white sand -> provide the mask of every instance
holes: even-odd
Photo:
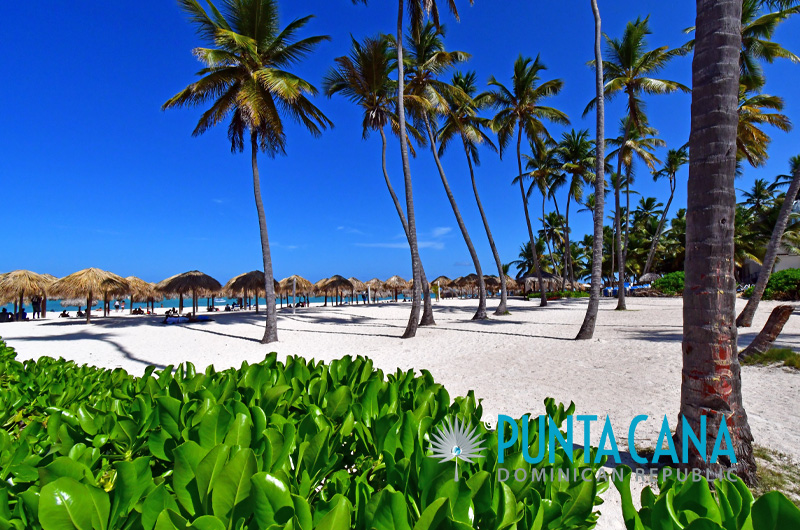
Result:
[[[650,419],[637,427],[636,445],[654,447],[664,414],[674,429],[680,399],[682,312],[680,299],[630,298],[627,312],[615,312],[615,300],[603,300],[594,340],[573,341],[585,313],[586,299],[551,302],[547,308],[539,308],[538,303],[512,299],[509,304],[512,314],[482,322],[471,322],[476,301],[455,300],[434,304],[437,327],[419,329],[416,339],[400,340],[411,304],[403,303],[298,309],[294,316],[289,309],[279,310],[279,343],[266,346],[258,342],[263,333],[263,312],[213,313],[214,322],[165,326],[159,317],[133,316],[112,312],[111,318],[97,318],[90,327],[76,319],[59,319],[52,312],[46,321],[0,324],[0,335],[25,359],[48,355],[111,368],[121,367],[140,375],[147,364],[168,365],[190,360],[200,369],[210,364],[220,368],[239,365],[242,360],[258,361],[268,352],[328,360],[349,354],[370,356],[382,370],[426,369],[456,397],[472,389],[483,401],[486,421],[494,421],[498,415],[542,414],[544,397],[577,404],[576,414],[594,414],[600,418],[591,431],[592,445],[598,445],[605,416],[610,416],[621,451],[627,447],[627,427],[635,415],[646,414]],[[742,368],[744,402],[756,443],[790,455],[796,461],[800,460],[800,373],[784,368]],[[617,496],[612,485],[598,529],[623,527]],[[776,302],[762,302],[752,328],[740,330],[739,347],[746,347],[765,322]],[[791,317],[776,345],[800,348],[800,317]],[[575,443],[582,443],[583,432],[576,423]],[[744,300],[738,300],[737,309],[743,308]],[[489,300],[491,310],[497,301]]]

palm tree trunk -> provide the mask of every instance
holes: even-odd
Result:
[[[553,263],[553,274],[563,277],[566,273],[566,269],[565,268],[560,271],[557,267],[557,262],[551,258]],[[560,212],[555,195],[552,196],[552,197],[557,218],[560,222],[561,216]],[[555,238],[557,234],[556,230],[554,228],[553,233],[553,245],[557,250],[557,243]],[[562,249],[563,250],[564,239],[562,235],[561,239]]]
[[[750,327],[756,310],[766,288],[776,257],[792,208],[795,199],[800,189],[800,167],[795,172],[781,209],[762,263],[760,273],[752,294],[744,309],[735,322],[738,327]]]
[[[569,233],[569,213],[571,198],[571,193],[568,193],[565,217],[565,237],[564,256],[564,274],[562,278],[562,291],[565,291],[565,283],[567,279],[567,273],[574,289],[574,281],[572,277],[571,264],[571,249]]]
[[[274,281],[271,258],[266,221],[261,192],[259,172],[257,162],[258,145],[256,133],[251,131],[251,158],[253,177],[254,193],[259,223],[263,263],[265,277],[266,318],[265,333],[260,343],[265,344],[278,341],[276,309],[274,287]]]
[[[400,202],[395,193],[388,175],[386,164],[386,154],[387,142],[384,130],[381,127],[380,131],[382,142],[382,169],[386,184],[404,229],[407,239],[409,238],[409,233],[408,224]],[[436,325],[433,314],[430,291],[423,265],[420,259],[420,274],[424,299],[423,302],[423,314],[419,326],[431,326]]]
[[[618,152],[617,159],[617,166],[616,181],[614,186],[615,198],[615,243],[617,256],[619,277],[618,280],[618,304],[615,310],[626,310],[626,305],[624,284],[625,280],[625,260],[623,250],[621,235],[622,230],[621,225],[620,186],[621,182],[622,160],[623,149],[626,144],[629,137],[632,120],[629,116],[627,121],[622,144]]]
[[[470,237],[451,190],[436,150],[436,141],[431,127],[429,118],[426,112],[423,115],[423,119],[429,139],[431,152],[435,161],[440,177],[458,225],[468,249],[478,277],[479,303],[478,308],[472,320],[482,320],[488,318],[486,312],[486,289],[481,267],[478,256]]]
[[[657,245],[660,239],[669,209],[674,196],[675,188],[675,177],[671,175],[670,178],[670,188],[671,192],[667,203],[662,213],[662,215],[658,225],[656,234],[651,244],[651,245],[645,267],[643,271],[642,276],[646,275],[649,272],[653,262]]]
[[[404,178],[407,208],[408,234],[411,256],[412,273],[415,281],[412,291],[412,299],[411,312],[407,326],[401,338],[411,338],[415,336],[419,321],[420,312],[421,284],[419,249],[417,242],[415,215],[413,200],[413,192],[408,151],[405,110],[404,103],[403,31],[404,0],[398,0],[397,35],[396,33],[397,51],[398,88],[397,101],[401,155]]]
[[[520,177],[519,182],[523,204],[527,227],[529,235],[532,256],[533,258],[539,284],[541,300],[540,305],[542,307],[547,306],[547,302],[546,289],[541,268],[539,261],[529,214],[527,198],[525,192],[523,183]],[[521,152],[521,146],[522,128],[520,123],[519,125],[517,147],[518,171],[518,175],[522,175]]]
[[[701,426],[701,416],[707,419],[706,456],[690,449],[686,466],[716,473],[731,469],[747,483],[755,483],[756,469],[752,448],[753,439],[742,402],[741,375],[737,352],[737,330],[735,324],[734,238],[736,151],[738,112],[741,0],[697,0],[696,43],[692,68],[693,78],[686,233],[685,286],[683,300],[683,359],[680,416],[675,436],[678,455],[682,454],[683,420],[697,434]],[[731,437],[726,446],[734,451],[736,463],[724,455],[715,464],[706,461],[719,434],[721,421],[726,422]]]
[[[500,303],[494,313],[496,315],[503,315],[508,313],[507,306],[507,293],[506,280],[499,254],[494,240],[479,196],[471,158],[468,151],[466,143],[464,143],[464,146],[470,172],[471,180],[474,194],[485,229],[490,246],[498,269],[498,273],[501,283],[501,298]]]
[[[630,209],[630,187],[629,185],[632,173],[632,169],[633,159],[631,159],[631,165],[626,168],[626,213],[624,230],[623,263],[627,263],[628,248],[629,240]]]
[[[547,236],[547,232],[544,226],[544,220],[546,217],[546,194],[542,192],[542,199],[543,197],[542,206],[543,218],[542,216],[543,224],[543,229],[545,233],[545,242],[547,246],[551,262],[555,268],[555,260],[553,254],[551,243],[551,238]]]
[[[90,290],[87,296],[87,300],[86,323],[90,325],[91,317],[91,309],[92,297],[92,293]]]

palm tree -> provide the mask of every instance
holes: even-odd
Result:
[[[523,155],[528,172],[518,176],[511,183],[516,184],[521,179],[530,178],[531,182],[526,193],[526,200],[530,199],[535,188],[539,191],[542,197],[542,221],[546,220],[548,216],[546,212],[546,202],[550,194],[550,187],[561,167],[559,161],[556,156],[555,143],[552,139],[538,137],[530,144],[531,155]],[[551,239],[546,239],[551,261],[555,271],[555,263],[552,258],[553,254],[550,244]]]
[[[791,183],[781,206],[778,218],[773,230],[762,264],[760,273],[752,294],[746,306],[737,318],[736,323],[737,327],[750,327],[756,310],[762,297],[773,268],[778,249],[781,243],[794,202],[800,190],[800,155],[790,158],[790,167]],[[788,176],[782,175],[778,179],[785,178]]]
[[[501,156],[517,131],[517,154],[518,168],[517,175],[522,175],[521,143],[523,132],[528,138],[529,142],[533,143],[537,137],[550,137],[543,120],[565,125],[569,123],[567,115],[561,111],[541,104],[544,99],[558,94],[563,86],[563,80],[555,79],[541,83],[540,73],[547,68],[537,57],[535,61],[520,55],[515,62],[511,89],[507,88],[492,76],[489,80],[489,85],[495,88],[489,92],[488,101],[498,111],[492,122],[492,129],[497,133]],[[519,183],[528,232],[531,245],[535,246],[525,190],[521,178]],[[534,252],[533,258],[541,288],[541,306],[547,306],[546,292],[537,256]]]
[[[766,207],[770,206],[774,203],[775,197],[775,188],[765,179],[756,179],[750,191],[742,190],[742,195],[745,200],[744,204],[749,206],[752,211],[758,214],[763,213]]]
[[[666,160],[663,167],[659,170],[653,173],[654,182],[664,178],[668,178],[670,187],[670,195],[661,216],[655,236],[652,241],[646,264],[643,271],[642,275],[648,274],[652,265],[656,249],[663,230],[664,225],[676,188],[676,176],[681,167],[689,162],[688,155],[684,149],[670,149],[667,154]]]
[[[392,133],[399,134],[399,118],[396,112],[396,101],[394,97],[397,85],[389,78],[393,69],[389,39],[383,37],[367,38],[361,43],[353,39],[350,55],[335,59],[336,67],[330,69],[323,82],[323,91],[329,97],[335,94],[340,94],[361,107],[363,111],[363,127],[362,138],[366,139],[372,131],[377,131],[381,134],[382,146],[381,156],[384,179],[408,240],[409,228],[404,211],[391,183],[386,167],[386,154],[387,142],[384,130],[388,124]],[[420,274],[424,299],[423,315],[419,325],[435,325],[430,296],[430,287],[427,281],[423,265],[420,260]],[[424,137],[414,128],[407,125],[407,129],[417,142],[425,144]],[[413,146],[409,144],[409,149],[414,156]]]
[[[666,46],[647,51],[647,35],[651,34],[649,27],[649,17],[628,23],[621,39],[612,39],[606,36],[608,44],[608,53],[604,63],[604,93],[606,99],[611,99],[623,91],[627,100],[627,120],[621,144],[626,145],[632,128],[641,126],[644,122],[644,103],[641,98],[643,94],[655,95],[672,93],[678,91],[689,92],[689,88],[675,81],[650,77],[664,68],[673,58],[686,53],[685,48],[671,49]],[[619,268],[619,298],[617,310],[626,310],[624,285],[625,275],[625,263],[620,259]],[[618,187],[614,189],[616,209],[619,210],[619,197],[620,191]],[[616,241],[618,257],[623,253],[619,234]],[[617,157],[617,174],[621,173],[623,158]],[[597,100],[592,100],[587,106],[584,115],[595,106]],[[620,229],[619,221],[616,221],[618,234]]]
[[[769,112],[769,110],[782,111],[784,107],[784,102],[782,98],[765,94],[759,92],[763,84],[740,84],[739,93],[737,140],[737,161],[747,160],[753,168],[765,165],[768,158],[767,150],[771,139],[760,127],[769,125],[785,132],[791,131],[791,123],[788,117],[778,112]]]
[[[596,147],[595,160],[595,205],[593,213],[593,234],[591,294],[584,320],[575,340],[584,340],[592,338],[595,327],[599,306],[599,301],[602,290],[602,271],[604,240],[604,231],[603,220],[605,200],[605,173],[604,161],[605,138],[604,123],[605,116],[604,109],[604,68],[602,56],[602,32],[600,12],[596,0],[591,0],[591,5],[595,26],[594,42],[596,95],[596,134],[595,143]]]
[[[753,439],[742,400],[740,367],[738,359],[735,319],[734,237],[737,110],[739,64],[741,0],[697,0],[697,37],[692,68],[693,87],[689,149],[690,158],[688,186],[683,334],[683,361],[680,416],[675,437],[678,454],[682,451],[684,421],[694,433],[706,428],[706,450],[701,453],[690,450],[685,466],[718,473],[730,468],[749,484],[754,482],[756,469],[752,448]],[[735,453],[736,463],[723,454],[715,464],[707,460],[719,435],[721,421],[726,421],[730,437],[726,446]]]
[[[397,54],[397,70],[398,74],[397,95],[398,130],[400,138],[401,157],[403,169],[407,210],[408,234],[411,253],[412,268],[414,279],[412,290],[412,301],[410,318],[402,338],[409,338],[414,337],[419,323],[421,283],[419,250],[416,231],[415,213],[413,202],[413,190],[408,152],[406,121],[404,98],[404,70],[403,45],[396,46]],[[435,25],[439,26],[439,14],[436,0],[409,0],[408,7],[411,24],[412,34],[418,35],[425,13],[430,14]],[[395,37],[396,43],[402,43],[404,33],[403,29],[405,0],[398,0],[398,12]],[[459,16],[454,0],[448,0],[448,8],[458,21]],[[352,0],[352,2],[366,4],[368,0]]]
[[[461,139],[470,172],[472,186],[475,197],[493,255],[497,266],[501,284],[501,300],[494,314],[499,315],[507,314],[507,296],[506,279],[502,269],[502,263],[479,196],[473,166],[480,164],[478,149],[479,145],[485,145],[494,151],[498,149],[484,131],[489,125],[490,120],[478,116],[478,112],[487,106],[485,94],[476,95],[477,90],[475,71],[465,73],[455,72],[451,84],[469,98],[461,101],[450,91],[444,93],[448,103],[448,109],[445,122],[437,135],[440,143],[439,156],[443,154],[449,143],[457,136]]]
[[[414,95],[421,103],[410,108],[414,116],[424,127],[427,133],[431,151],[449,202],[473,262],[478,279],[479,304],[473,320],[486,320],[486,288],[479,259],[448,182],[437,151],[434,129],[438,114],[446,115],[449,110],[448,99],[453,100],[460,104],[470,98],[458,88],[450,86],[438,80],[437,76],[453,65],[468,58],[467,54],[458,51],[452,52],[445,51],[443,41],[444,27],[437,29],[429,22],[420,31],[416,38],[409,34],[407,42],[410,51],[407,61],[409,67],[406,82],[408,93]]]
[[[593,183],[594,179],[593,167],[595,163],[594,144],[589,138],[588,130],[575,131],[573,128],[569,133],[563,133],[561,141],[556,150],[556,156],[561,163],[561,170],[570,175],[565,214],[565,247],[571,249],[569,233],[570,235],[569,219],[570,203],[573,198],[580,203],[583,197],[583,186]],[[566,281],[566,272],[569,271],[569,279],[574,290],[574,271],[572,270],[571,253],[566,251],[565,274],[562,281]]]
[[[272,157],[285,153],[286,135],[284,117],[300,122],[316,137],[332,122],[306,97],[317,93],[315,86],[284,69],[305,57],[322,41],[329,40],[328,36],[317,36],[296,40],[296,33],[310,21],[311,16],[299,18],[280,31],[277,0],[243,0],[226,6],[223,14],[209,1],[211,16],[194,0],[180,0],[180,5],[195,25],[201,38],[214,48],[197,48],[192,51],[206,67],[199,72],[201,79],[191,84],[166,102],[161,109],[199,106],[213,100],[211,107],[204,112],[193,133],[196,137],[229,118],[228,135],[233,153],[244,150],[245,134],[249,133],[254,192],[260,230],[267,305],[266,327],[262,343],[278,341],[272,264],[257,161],[259,149]]]
[[[564,217],[555,212],[550,212],[539,220],[542,222],[542,227],[538,232],[539,238],[544,240],[547,246],[551,265],[551,270],[553,274],[558,274],[558,270],[556,266],[558,261],[554,258],[552,248],[555,247],[557,251],[561,248],[563,250],[565,239]],[[543,270],[547,269],[543,264]]]

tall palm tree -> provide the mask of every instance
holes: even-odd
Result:
[[[387,142],[384,129],[388,125],[393,133],[399,134],[399,118],[396,112],[396,101],[394,97],[397,84],[389,78],[394,68],[391,57],[389,40],[384,36],[371,38],[367,38],[361,43],[353,39],[350,55],[335,59],[336,67],[330,69],[323,82],[323,92],[330,97],[335,94],[340,94],[361,107],[363,111],[362,138],[366,139],[372,131],[377,131],[381,134],[382,145],[381,158],[384,179],[408,240],[409,228],[404,211],[391,183],[386,167],[386,154]],[[420,259],[420,273],[424,300],[422,318],[419,325],[435,325],[432,309],[430,290],[423,266]],[[413,127],[407,125],[407,129],[417,142],[425,144],[424,137]],[[413,146],[409,145],[409,149],[414,156]]]
[[[400,138],[400,147],[404,178],[407,209],[408,234],[411,253],[412,269],[414,280],[412,290],[412,301],[410,318],[402,338],[410,338],[415,336],[419,322],[421,287],[420,265],[419,250],[416,231],[416,219],[413,201],[413,190],[408,152],[405,106],[404,101],[405,85],[403,46],[399,44],[397,48],[397,70],[398,74],[397,93],[397,100],[398,130]],[[436,0],[409,0],[407,4],[411,23],[411,29],[414,36],[419,33],[425,14],[430,14],[435,25],[439,26],[439,12]],[[395,37],[396,43],[402,43],[404,32],[403,28],[405,0],[398,0],[398,12]],[[455,0],[448,0],[448,8],[458,21],[459,17]],[[352,0],[353,3],[367,4],[367,0]]]
[[[653,239],[644,269],[642,275],[646,274],[650,271],[658,244],[663,230],[664,225],[676,188],[676,176],[681,167],[689,162],[688,155],[684,149],[670,149],[667,154],[666,159],[663,166],[660,170],[653,172],[654,182],[666,177],[669,180],[670,192],[669,198],[661,215],[655,236]]]
[[[498,111],[492,122],[492,129],[497,133],[501,156],[517,132],[517,156],[518,168],[517,175],[522,175],[521,141],[523,133],[528,137],[529,142],[533,143],[537,137],[549,137],[544,121],[567,125],[570,121],[565,113],[552,107],[540,105],[544,99],[557,95],[563,87],[563,80],[555,79],[541,83],[540,73],[547,68],[537,57],[535,61],[520,55],[515,62],[511,90],[491,76],[488,84],[495,88],[489,92],[488,101]],[[522,180],[518,180],[519,184],[531,247],[535,247],[534,236],[529,214],[526,194]],[[535,252],[533,256],[541,289],[541,306],[547,306],[546,292],[537,256]]]
[[[605,163],[604,98],[604,68],[602,56],[602,23],[597,0],[591,0],[591,5],[595,26],[594,56],[595,80],[596,135],[595,140],[596,149],[595,160],[595,205],[593,213],[593,234],[591,294],[583,322],[575,340],[586,340],[592,338],[599,308],[599,301],[602,290],[602,271],[604,240],[604,231],[603,220],[605,200]]]
[[[580,203],[583,197],[583,186],[593,183],[595,175],[593,169],[595,162],[594,144],[589,138],[588,130],[577,131],[573,129],[569,132],[564,132],[556,150],[556,156],[561,163],[561,170],[570,175],[565,214],[565,245],[567,249],[571,248],[570,241],[569,213],[571,200],[574,199]],[[573,290],[575,281],[571,258],[571,251],[566,253],[564,282],[568,271],[571,284]]]
[[[791,123],[788,117],[780,112],[784,107],[784,102],[782,98],[760,93],[763,84],[741,83],[739,90],[739,94],[737,138],[737,160],[741,161],[746,160],[752,167],[759,167],[765,165],[768,158],[767,150],[771,140],[768,134],[762,130],[762,126],[769,125],[787,133],[791,128]]]
[[[800,155],[790,158],[790,168],[791,182],[783,201],[777,221],[774,226],[773,231],[762,264],[760,273],[752,294],[746,306],[737,318],[736,323],[737,327],[750,327],[756,310],[762,297],[773,268],[774,264],[794,202],[800,190]],[[779,179],[787,176],[781,175]]]
[[[744,199],[744,204],[749,206],[752,211],[759,214],[764,212],[765,208],[772,205],[775,199],[775,188],[765,179],[756,179],[750,191],[740,190]]]
[[[453,100],[460,104],[470,99],[461,89],[448,85],[436,78],[455,64],[468,58],[467,54],[458,51],[450,52],[445,51],[443,41],[444,27],[437,29],[430,21],[421,29],[416,37],[409,35],[407,41],[409,52],[407,61],[408,69],[406,80],[407,91],[425,104],[410,106],[411,113],[423,126],[427,133],[431,151],[449,202],[474,265],[478,279],[479,304],[473,320],[482,320],[487,318],[486,309],[486,288],[479,259],[447,179],[437,151],[434,127],[438,128],[437,119],[439,115],[446,115],[449,110],[448,100]]]
[[[555,247],[558,251],[560,246],[563,251],[565,239],[565,228],[564,217],[552,211],[540,219],[542,223],[542,227],[538,232],[539,238],[544,240],[547,246],[551,265],[551,271],[555,274],[559,273],[556,266],[558,262],[554,257],[552,248]]]
[[[692,70],[693,86],[689,148],[690,159],[688,184],[683,334],[683,361],[680,416],[675,437],[680,455],[682,448],[684,422],[695,434],[705,427],[707,447],[702,455],[690,449],[686,466],[716,473],[731,469],[751,485],[754,481],[756,468],[752,447],[753,439],[742,402],[741,375],[737,349],[737,332],[735,324],[735,283],[733,263],[734,236],[737,114],[741,8],[742,0],[697,0],[697,36]],[[727,445],[736,455],[736,463],[723,454],[715,464],[707,460],[719,435],[721,421],[726,421],[730,437]]]
[[[666,46],[648,50],[647,36],[651,34],[648,17],[628,23],[621,39],[613,39],[606,36],[608,44],[608,52],[604,62],[604,93],[606,99],[611,99],[621,92],[625,94],[627,106],[627,121],[621,144],[626,145],[631,130],[634,126],[639,127],[644,121],[644,103],[641,97],[645,94],[656,95],[667,94],[679,91],[689,92],[689,88],[678,82],[650,77],[663,69],[674,58],[686,53],[686,48],[670,49]],[[619,297],[617,310],[626,310],[624,285],[625,275],[625,263],[620,259],[619,268]],[[619,210],[619,197],[620,191],[618,186],[615,190],[615,204]],[[620,236],[617,236],[617,253],[620,258],[622,249]],[[617,157],[617,174],[621,174],[622,164],[622,157]],[[597,100],[592,100],[587,106],[584,115],[595,106]],[[617,226],[618,234],[621,227]]]
[[[439,154],[441,156],[451,141],[457,137],[461,139],[468,164],[473,191],[500,277],[501,287],[501,300],[494,314],[499,315],[507,314],[507,297],[506,278],[502,270],[502,263],[478,192],[473,165],[480,165],[478,148],[482,144],[497,152],[497,148],[485,132],[491,121],[477,114],[487,106],[485,94],[477,94],[476,77],[475,71],[465,73],[457,72],[453,75],[451,85],[459,89],[468,99],[458,98],[450,91],[445,93],[448,106],[445,122],[437,135],[440,143]]]
[[[242,0],[230,5],[222,13],[209,1],[210,15],[195,0],[179,0],[179,4],[196,26],[200,37],[214,47],[193,49],[193,54],[206,65],[198,74],[202,78],[191,84],[167,101],[161,109],[199,106],[213,101],[209,109],[204,112],[192,135],[196,136],[229,119],[228,134],[232,152],[243,151],[245,146],[245,134],[249,134],[254,193],[260,229],[263,264],[265,275],[266,327],[262,343],[278,341],[272,263],[257,160],[259,150],[272,157],[285,153],[286,133],[283,119],[288,117],[301,123],[315,136],[333,123],[306,97],[317,93],[314,86],[285,69],[305,57],[322,41],[329,40],[328,36],[317,36],[296,40],[296,33],[313,18],[309,16],[295,20],[281,30],[279,24],[277,0]]]
[[[528,201],[536,188],[542,196],[542,222],[547,218],[546,205],[547,198],[550,197],[550,185],[562,167],[556,156],[555,142],[550,138],[537,137],[530,145],[532,155],[522,155],[526,162],[527,173],[520,175],[513,180],[511,184],[517,184],[519,179],[532,179],[525,197]],[[555,273],[555,263],[551,246],[551,239],[546,239],[547,247]]]

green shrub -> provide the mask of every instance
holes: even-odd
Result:
[[[385,376],[369,359],[345,357],[327,364],[292,356],[280,363],[274,353],[258,364],[243,363],[239,369],[196,371],[191,362],[159,370],[149,366],[142,377],[133,377],[121,369],[105,370],[49,358],[20,362],[0,340],[0,528],[25,529],[242,529],[341,530],[547,528],[591,529],[597,521],[599,496],[610,484],[595,478],[601,464],[584,464],[581,450],[571,463],[561,448],[555,452],[555,464],[537,464],[539,468],[556,469],[556,480],[514,482],[497,481],[497,438],[481,424],[482,406],[472,393],[455,399],[423,369],[420,376],[400,371]],[[431,431],[455,418],[476,428],[483,437],[486,457],[457,466],[461,480],[454,482],[454,462],[442,463],[428,456]],[[522,441],[506,452],[505,467],[532,469],[522,458]],[[547,413],[560,425],[574,409],[546,400]],[[582,481],[580,472],[589,466],[592,480]],[[537,444],[538,430],[532,427],[532,441]],[[562,468],[570,479],[557,477]]]
[[[684,284],[685,276],[683,271],[679,271],[675,272],[669,273],[657,279],[652,282],[652,288],[665,294],[672,295],[681,294],[684,289]]]
[[[547,299],[572,298],[586,298],[590,297],[590,293],[585,291],[547,291]],[[539,298],[542,296],[539,292],[534,292],[532,293],[528,293],[527,296],[528,300]]]
[[[772,300],[795,301],[800,300],[800,269],[786,269],[771,274],[764,292],[762,299],[767,300]],[[745,296],[748,297],[752,295],[753,288],[752,287],[745,290]]]
[[[671,530],[676,529],[697,530],[766,530],[800,528],[800,510],[780,492],[772,491],[754,500],[752,493],[740,479],[734,476],[734,480],[715,479],[713,492],[704,476],[695,481],[691,473],[677,478],[675,469],[667,468],[658,475],[658,496],[647,486],[641,493],[641,509],[637,511],[634,505],[630,488],[631,470],[626,466],[620,466],[624,477],[613,475],[615,486],[620,493],[624,520],[627,530]],[[671,475],[667,477],[667,469]]]

